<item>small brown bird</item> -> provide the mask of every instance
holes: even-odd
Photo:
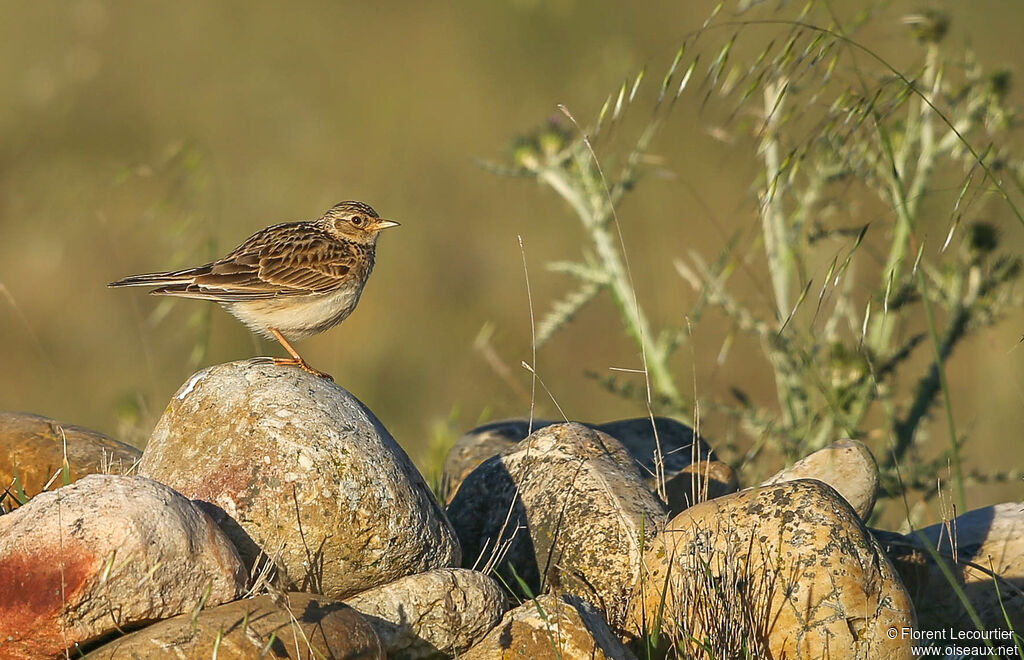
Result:
[[[310,373],[326,378],[330,376],[311,367],[288,342],[326,331],[346,319],[354,310],[374,265],[375,249],[379,231],[400,224],[380,217],[369,205],[356,201],[346,201],[333,206],[319,220],[277,224],[255,233],[225,257],[205,265],[181,270],[135,275],[110,283],[110,287],[133,286],[157,286],[150,294],[214,300],[257,333],[280,342],[292,358],[273,358],[275,364],[296,365]]]

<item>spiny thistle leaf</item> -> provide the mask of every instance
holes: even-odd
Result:
[[[603,286],[609,282],[609,278],[608,274],[599,268],[583,264],[578,262],[564,261],[550,262],[547,266],[548,271],[566,274],[570,275],[582,281],[597,284]]]
[[[578,289],[572,292],[563,299],[554,303],[551,310],[542,318],[537,327],[536,343],[538,348],[543,345],[560,329],[572,321],[576,314],[602,290],[603,286],[592,282],[586,282]]]

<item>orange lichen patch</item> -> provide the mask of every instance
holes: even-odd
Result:
[[[253,482],[252,469],[243,459],[228,459],[223,462],[204,478],[176,485],[176,489],[192,499],[197,499],[220,505],[226,501],[233,502],[235,506],[243,509],[247,507],[254,495],[253,491],[256,486]]]
[[[77,544],[71,545],[65,544],[63,548],[47,548],[8,555],[0,559],[0,631],[0,658],[49,655],[58,653],[76,640],[68,636],[60,620],[69,603],[77,603],[82,586],[95,571],[98,563],[95,555]]]

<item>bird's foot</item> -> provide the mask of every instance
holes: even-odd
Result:
[[[318,377],[326,379],[333,382],[333,377],[326,373],[318,370],[311,366],[303,358],[285,358],[275,357],[272,364],[283,366],[298,366],[306,372]]]

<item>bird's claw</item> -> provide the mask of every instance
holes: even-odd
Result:
[[[326,373],[318,370],[311,366],[303,358],[273,358],[273,364],[281,366],[297,366],[310,374],[333,382],[333,377]]]

